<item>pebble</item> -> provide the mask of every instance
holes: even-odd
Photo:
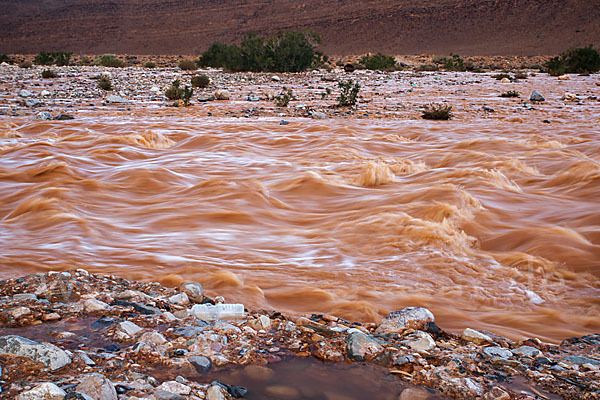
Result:
[[[565,74],[558,76],[557,80],[565,81],[570,80],[570,76],[566,74]]]
[[[421,307],[410,307],[390,313],[385,317],[375,332],[380,334],[391,333],[400,333],[407,329],[412,329],[419,330],[424,328],[428,322],[434,322],[434,316],[428,309]]]
[[[9,315],[13,318],[15,318],[15,319],[25,315],[31,314],[31,310],[29,308],[25,307],[17,307],[9,311]]]
[[[160,345],[166,343],[167,341],[163,335],[155,331],[152,331],[144,333],[139,340],[146,343],[156,345]]]
[[[326,119],[327,117],[328,116],[324,113],[322,112],[318,112],[314,111],[316,112],[312,112],[311,117],[314,119]]]
[[[51,92],[47,91],[49,90],[44,90],[39,94],[43,97],[47,97],[51,95]]]
[[[120,96],[116,95],[109,95],[105,100],[106,103],[111,104],[122,103],[126,103],[130,102],[130,101]]]
[[[281,78],[277,75],[273,75],[271,78],[272,81],[279,82],[281,81]]]
[[[226,90],[217,90],[214,95],[217,100],[229,100],[230,98],[230,93]]]
[[[46,382],[40,384],[36,386],[32,389],[24,392],[20,394],[16,397],[16,400],[63,400],[67,393],[63,390],[53,383]]]
[[[186,305],[190,303],[190,301],[188,295],[184,292],[177,294],[170,297],[169,297],[168,301],[173,304],[184,305]]]
[[[209,388],[206,394],[206,400],[229,400],[232,398],[231,397],[226,390],[221,386],[217,384],[212,384]]]
[[[19,91],[19,96],[24,98],[33,96],[33,93],[27,90],[23,89]]]
[[[495,386],[490,391],[485,394],[483,399],[486,400],[510,400],[511,396],[505,391],[502,388]]]
[[[51,344],[41,344],[29,339],[14,335],[0,337],[0,354],[9,354],[20,357],[25,357],[37,362],[41,362],[52,370],[59,369],[72,362],[69,355],[63,350]]]
[[[40,104],[40,101],[37,99],[26,99],[25,101],[25,105],[28,107],[34,107]]]
[[[269,330],[271,327],[271,321],[269,317],[264,315],[262,315],[257,318],[250,321],[249,323],[254,329],[259,330]]]
[[[477,331],[470,328],[466,328],[461,335],[462,339],[477,344],[492,343],[493,341],[489,336]]]

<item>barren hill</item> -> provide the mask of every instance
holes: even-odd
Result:
[[[467,55],[544,55],[560,53],[570,47],[589,45],[600,46],[600,0],[380,0],[336,0],[328,1],[306,0],[74,0],[0,0],[0,53],[36,53],[40,51],[62,50],[83,53],[186,54],[202,52],[213,41],[237,42],[248,31],[270,34],[279,30],[312,28],[321,34],[323,41],[322,50],[333,55],[381,51],[396,54],[447,54],[451,52]]]

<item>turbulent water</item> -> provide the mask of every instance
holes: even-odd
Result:
[[[279,125],[279,120],[201,119],[147,112],[144,116],[82,117],[74,121],[34,121],[22,118],[0,120],[0,277],[77,268],[175,285],[187,279],[202,282],[209,295],[219,294],[252,308],[274,309],[295,313],[328,313],[359,321],[378,321],[385,313],[407,306],[424,305],[433,311],[440,326],[447,329],[480,328],[517,338],[535,336],[551,341],[600,330],[600,130],[595,123],[577,122],[549,126],[540,121],[526,124],[484,120],[452,122],[292,119],[288,125]]]

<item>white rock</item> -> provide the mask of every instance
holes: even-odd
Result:
[[[269,317],[264,315],[262,315],[255,319],[250,321],[249,323],[254,329],[259,330],[269,330],[271,327],[271,321]]]
[[[392,312],[386,316],[376,331],[376,333],[400,333],[407,329],[414,329],[418,330],[424,328],[428,322],[434,322],[434,315],[428,309],[421,307],[408,307],[401,310]]]
[[[44,90],[39,94],[43,97],[47,97],[51,95],[51,92],[47,91],[49,90]]]
[[[175,381],[167,381],[169,382],[165,382],[159,386],[158,386],[157,390],[162,390],[168,392],[177,394],[182,395],[187,395],[191,392],[191,388],[188,386]]]
[[[469,341],[478,344],[482,344],[486,342],[492,343],[493,341],[489,336],[477,331],[470,328],[466,328],[463,332],[462,334],[462,338],[467,341]]]
[[[99,300],[95,299],[89,299],[84,302],[84,310],[87,312],[103,311],[109,308],[109,305]]]
[[[149,344],[153,344],[158,345],[163,344],[167,342],[163,335],[155,331],[150,331],[152,332],[147,332],[143,334],[140,338],[140,340]]]
[[[281,78],[279,76],[275,75],[274,74],[271,78],[272,81],[276,81],[277,82],[281,81]]]
[[[14,335],[0,337],[0,354],[10,354],[19,357],[26,357],[36,362],[40,362],[44,364],[52,370],[56,370],[61,368],[71,362],[69,355],[63,350],[49,343],[39,343],[26,338]]]
[[[412,338],[403,342],[403,344],[408,345],[412,349],[416,351],[427,351],[432,349],[436,347],[436,344],[432,337],[428,333],[420,331],[416,331],[415,334],[411,335]]]
[[[17,396],[15,400],[63,400],[66,395],[66,392],[53,383],[47,382],[35,386],[33,389],[22,393]]]
[[[27,90],[23,89],[20,91],[19,92],[19,96],[22,97],[29,97],[33,96],[33,93]]]
[[[131,101],[117,95],[111,95],[107,98],[106,98],[105,102],[110,104],[115,103],[128,103]]]
[[[217,385],[211,385],[206,394],[206,400],[227,400],[231,399],[231,397],[224,388],[221,387]]]
[[[138,334],[144,330],[140,327],[134,323],[129,321],[122,321],[124,322],[119,323],[119,327],[120,331],[126,334],[131,337],[135,337]]]
[[[190,303],[190,301],[188,295],[184,292],[169,297],[168,301],[173,304],[186,305]]]
[[[313,119],[326,119],[327,117],[326,113],[314,111],[311,115]]]
[[[558,78],[556,79],[563,81],[570,80],[570,76],[566,74],[565,74],[558,76]]]
[[[230,98],[230,93],[226,90],[217,90],[215,93],[215,98],[218,100],[229,100]]]
[[[195,303],[201,303],[203,299],[203,288],[200,283],[194,282],[186,282],[179,285],[179,290],[184,293],[188,296],[189,300]]]

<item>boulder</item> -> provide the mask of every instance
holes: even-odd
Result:
[[[434,316],[428,309],[421,307],[409,307],[401,310],[392,312],[385,317],[379,327],[377,328],[376,333],[382,334],[389,333],[400,333],[407,329],[411,329],[420,330],[426,327],[427,323],[434,322]]]
[[[71,359],[65,351],[51,344],[42,344],[29,339],[14,335],[0,337],[0,354],[9,354],[15,356],[28,358],[35,362],[41,362],[52,370],[57,370],[70,363]]]

